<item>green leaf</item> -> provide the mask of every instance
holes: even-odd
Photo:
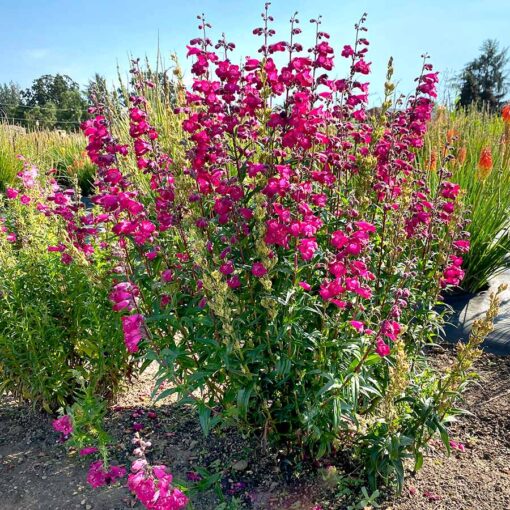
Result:
[[[239,390],[237,396],[237,404],[241,416],[245,417],[248,411],[249,401],[253,391],[253,386],[248,388],[244,388]]]

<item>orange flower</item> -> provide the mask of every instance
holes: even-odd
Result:
[[[460,165],[461,165],[465,162],[467,154],[467,149],[464,145],[463,147],[459,148],[457,155],[457,160],[459,164]]]
[[[446,139],[448,144],[451,144],[452,141],[457,138],[459,133],[454,129],[449,129],[446,133]]]
[[[437,151],[436,153],[435,151],[431,153],[428,163],[428,169],[431,171],[436,171],[437,165]]]
[[[502,117],[505,123],[510,123],[510,103],[508,104],[506,104],[502,109]]]
[[[492,170],[493,166],[492,153],[490,147],[486,147],[481,150],[480,157],[478,164],[480,179],[485,180],[489,176]]]

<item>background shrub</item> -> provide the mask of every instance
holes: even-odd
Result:
[[[110,398],[114,395],[130,367],[128,356],[123,348],[118,317],[114,316],[108,301],[111,268],[104,252],[87,261],[80,257],[72,264],[62,264],[59,251],[48,251],[48,246],[57,244],[58,234],[65,226],[54,217],[48,218],[36,210],[36,203],[41,197],[38,187],[25,191],[32,201],[26,206],[17,199],[2,201],[0,205],[3,233],[0,237],[0,390],[10,392],[50,412],[71,403],[85,387],[98,397]],[[8,240],[7,233],[15,234],[17,240]]]

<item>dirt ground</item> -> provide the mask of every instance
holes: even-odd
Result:
[[[186,474],[199,468],[207,469],[211,482],[216,481],[209,489],[192,495],[193,510],[231,510],[245,508],[260,510],[312,510],[316,504],[324,510],[345,509],[359,501],[359,486],[337,485],[338,478],[324,475],[324,471],[301,466],[296,469],[280,459],[277,452],[264,452],[257,441],[246,439],[234,431],[224,431],[204,438],[199,430],[198,421],[190,411],[164,402],[156,408],[150,406],[150,380],[142,379],[135,384],[108,413],[107,426],[116,443],[113,454],[118,463],[128,465],[131,457],[132,423],[136,421],[145,425],[140,434],[152,441],[151,460],[168,464],[177,478],[186,481]],[[481,384],[470,386],[464,407],[472,413],[460,419],[451,430],[451,438],[465,444],[465,452],[456,452],[447,458],[439,443],[434,443],[421,471],[414,477],[408,476],[403,495],[399,499],[387,493],[378,499],[379,508],[397,510],[435,509],[464,510],[510,510],[510,357],[500,358],[485,354],[478,364]],[[68,456],[63,445],[57,442],[48,417],[4,397],[0,402],[0,510],[115,510],[140,508],[122,485],[92,490],[86,483],[87,462],[75,456]],[[450,363],[452,355],[448,350],[438,356],[441,363]],[[156,418],[147,413],[151,410],[156,412]]]

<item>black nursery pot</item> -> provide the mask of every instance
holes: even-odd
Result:
[[[452,313],[444,327],[444,334],[441,338],[448,343],[467,342],[469,337],[474,320],[480,318],[484,317],[487,307],[487,303],[479,300],[473,301],[474,299],[479,297],[485,290],[478,293],[470,293],[460,290],[443,295],[443,302],[447,305],[452,308]],[[490,333],[481,346],[484,351],[498,355],[510,355],[510,310],[504,308],[494,321],[494,330]]]

